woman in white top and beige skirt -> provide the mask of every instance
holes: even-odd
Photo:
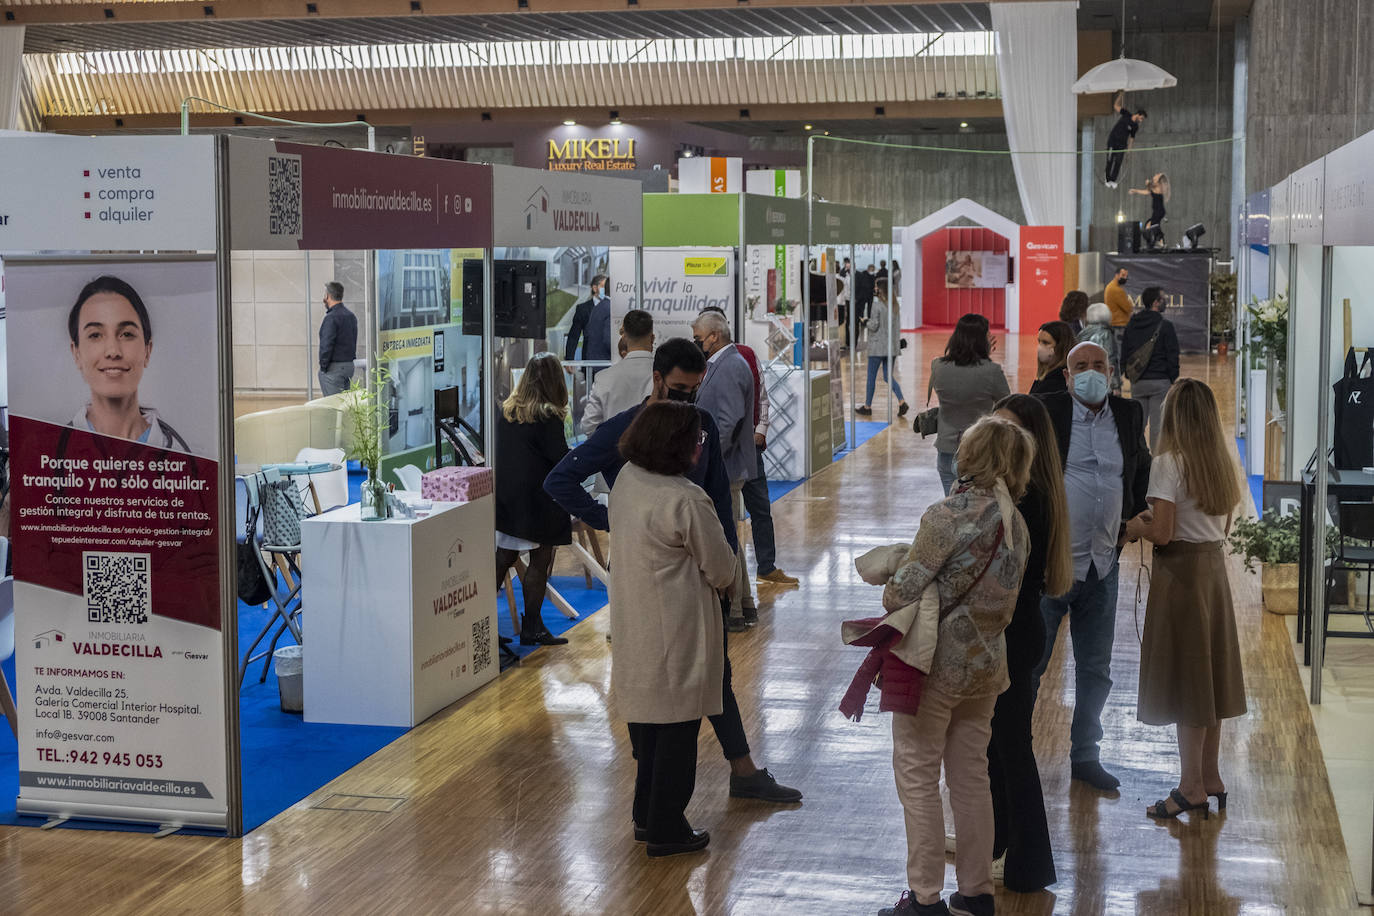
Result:
[[[1154,544],[1154,559],[1142,641],[1137,716],[1144,724],[1176,725],[1181,765],[1181,781],[1168,797],[1147,808],[1148,816],[1169,820],[1190,809],[1208,813],[1210,797],[1217,797],[1219,809],[1225,809],[1227,795],[1218,764],[1221,720],[1245,715],[1246,703],[1234,614],[1222,543],[1241,495],[1240,484],[1221,425],[1215,398],[1205,382],[1182,378],[1171,388],[1164,405],[1159,455],[1154,458],[1147,498],[1152,508],[1128,522],[1126,535],[1133,540],[1143,537]]]

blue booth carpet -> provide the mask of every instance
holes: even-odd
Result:
[[[1263,508],[1263,475],[1255,475],[1245,474],[1249,490],[1253,498],[1256,515],[1261,515]],[[1246,440],[1237,436],[1236,440],[1239,459],[1243,475],[1248,467]]]
[[[305,723],[301,715],[281,712],[275,673],[269,672],[265,682],[259,682],[263,661],[251,666],[240,692],[240,729],[245,833],[253,830],[405,734],[406,728]],[[561,634],[607,605],[606,587],[594,579],[590,590],[580,576],[554,576],[550,582],[580,615],[577,620],[567,618],[547,599],[541,613],[550,632]],[[42,818],[17,816],[15,801],[18,794],[18,745],[7,727],[0,726],[0,824],[39,826]],[[269,620],[271,612],[239,602],[239,635],[241,652]],[[109,822],[71,821],[64,828],[153,832],[156,827]],[[497,606],[498,630],[503,636],[516,637],[504,592],[500,593]],[[856,424],[857,448],[888,426],[879,422],[862,422]],[[769,481],[770,499],[775,500],[800,485],[801,481]],[[356,503],[363,474],[350,462],[350,500]],[[2,663],[10,687],[16,685],[14,657]],[[510,647],[521,659],[539,647],[521,647],[516,638]],[[514,590],[517,612],[523,607],[521,590],[517,579]],[[853,450],[843,450],[835,456],[839,461]],[[207,833],[187,827],[185,833]],[[291,643],[289,634],[278,647]]]

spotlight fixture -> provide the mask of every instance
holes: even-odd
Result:
[[[944,91],[937,91],[934,96],[938,99],[943,99],[947,98],[947,93]]]
[[[1190,249],[1196,249],[1198,246],[1198,240],[1206,231],[1203,223],[1197,223],[1185,230],[1185,242],[1183,247]]]
[[[966,121],[961,121],[959,125],[960,129],[965,129],[969,128],[969,123]]]
[[[480,120],[482,121],[489,122],[493,120],[492,113],[487,111],[481,112]]]
[[[618,110],[612,110],[610,113],[609,123],[614,126],[618,126],[623,123],[620,117]]]
[[[562,122],[564,126],[572,127],[570,126],[576,126],[576,121],[572,119],[566,119]]]
[[[693,151],[691,148],[683,150],[681,154],[682,158],[692,158],[694,155]]]
[[[745,108],[741,108],[739,111],[739,119],[750,119],[750,114],[749,109]]]
[[[803,131],[810,131],[813,129],[813,125],[808,123],[803,125]]]
[[[828,130],[824,130],[822,135],[829,136],[831,132]]]

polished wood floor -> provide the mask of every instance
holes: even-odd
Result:
[[[807,794],[800,806],[781,808],[727,798],[727,770],[709,727],[702,730],[698,786],[688,815],[714,837],[706,854],[651,862],[631,839],[628,806],[634,773],[623,724],[607,717],[609,654],[604,613],[573,629],[570,646],[540,651],[493,684],[441,713],[241,841],[0,827],[0,910],[7,913],[650,914],[865,914],[892,903],[903,885],[905,839],[891,775],[889,718],[873,711],[859,724],[845,720],[835,708],[863,653],[839,644],[839,621],[876,610],[879,592],[856,579],[851,557],[876,543],[911,537],[923,509],[940,492],[931,444],[896,425],[775,505],[780,565],[803,579],[800,589],[763,591],[758,629],[731,640],[737,691],[758,762]],[[1111,700],[1102,757],[1124,780],[1120,795],[1104,797],[1068,780],[1068,705],[1061,647],[1041,692],[1036,724],[1037,745],[1060,881],[1050,892],[1033,895],[997,894],[999,914],[1334,914],[1358,911],[1328,781],[1283,621],[1260,611],[1257,582],[1232,566],[1251,712],[1225,730],[1223,768],[1231,792],[1228,816],[1155,825],[1142,810],[1176,783],[1173,733],[1134,721],[1138,659],[1135,552],[1123,564]],[[944,342],[927,334],[906,354],[902,380],[914,387],[925,380],[917,370]],[[1223,363],[1193,357],[1184,373],[1209,378],[1227,405],[1231,387]],[[336,794],[398,798],[392,811],[338,810]],[[1029,340],[1010,340],[1019,367],[1029,366]],[[1030,378],[1022,367],[1013,386],[1024,391]]]

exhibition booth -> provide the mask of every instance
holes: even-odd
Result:
[[[992,327],[1014,333],[1057,319],[1064,289],[1064,228],[1055,226],[1023,226],[970,199],[962,198],[902,229],[902,262],[907,265],[902,278],[903,327],[953,326],[959,317],[970,312],[985,315]]]
[[[7,290],[11,403],[15,661],[5,680],[19,700],[11,759],[17,822],[81,820],[240,835],[305,796],[419,722],[497,676],[493,497],[476,491],[456,502],[403,494],[385,520],[364,522],[343,460],[359,416],[355,393],[317,399],[248,426],[235,442],[233,364],[239,352],[232,306],[246,251],[263,255],[254,264],[324,252],[363,258],[376,302],[358,335],[374,347],[369,376],[381,444],[374,470],[401,482],[440,463],[493,460],[490,436],[496,405],[533,351],[555,345],[597,272],[635,291],[642,213],[638,183],[231,137],[77,138],[44,135],[0,140],[15,188],[0,226]],[[265,678],[275,650],[303,640],[303,716],[283,713],[288,693]],[[115,391],[139,408],[126,436],[97,433],[92,411]],[[87,320],[88,300],[113,310],[120,354],[87,356],[106,325]],[[316,502],[291,531],[263,524],[268,501]],[[255,553],[271,597],[249,607],[237,597]]]

